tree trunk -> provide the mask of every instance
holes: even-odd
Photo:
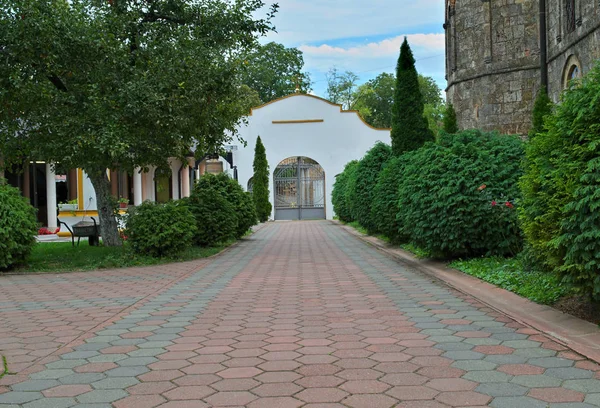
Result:
[[[94,171],[87,173],[95,190],[100,226],[100,231],[104,246],[122,246],[122,241],[119,235],[118,224],[115,215],[115,209],[113,204],[113,200],[111,196],[111,185],[105,170],[103,171]]]

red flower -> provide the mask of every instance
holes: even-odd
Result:
[[[510,208],[514,208],[513,204],[508,201],[505,203],[505,206]]]
[[[487,186],[484,184],[483,184],[477,189],[480,191],[484,190]]]
[[[497,204],[497,202],[496,201],[492,201],[491,204],[492,206],[496,206]]]

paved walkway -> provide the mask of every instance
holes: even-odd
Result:
[[[144,407],[309,407],[314,408],[359,407],[440,408],[446,407],[549,408],[600,407],[600,367],[529,328],[523,326],[464,295],[392,261],[334,224],[326,222],[272,223],[222,255],[209,260],[159,267],[73,274],[0,277],[0,354],[7,357],[10,374],[0,379],[0,408],[11,407],[120,407],[127,408]]]

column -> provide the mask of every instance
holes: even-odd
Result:
[[[189,168],[187,164],[185,164],[181,172],[182,193],[182,197],[189,197],[190,195],[190,173]]]
[[[133,175],[133,196],[135,206],[141,205],[143,201],[142,192],[142,179],[141,168],[135,167]]]
[[[171,164],[172,178],[172,193],[171,195],[173,200],[175,200],[179,198],[179,173],[178,168],[174,167],[174,164]]]
[[[57,228],[57,209],[56,186],[55,173],[50,163],[46,163],[46,176],[47,208],[48,229],[51,231]]]
[[[489,64],[493,61],[493,36],[492,13],[492,9],[490,0],[484,0],[483,5],[484,20],[483,31],[484,53],[483,57],[484,63]]]

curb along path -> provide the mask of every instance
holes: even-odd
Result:
[[[306,407],[311,408],[360,407],[441,408],[451,407],[588,408],[600,406],[600,367],[547,337],[495,311],[475,299],[392,260],[334,223],[320,222],[272,223],[188,277],[181,279],[84,341],[23,381],[0,388],[0,407],[77,407],[164,407]]]

